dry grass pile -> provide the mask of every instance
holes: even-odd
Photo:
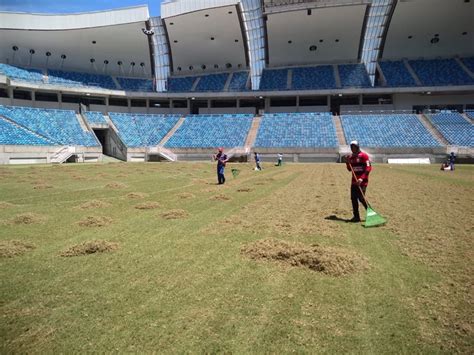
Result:
[[[160,205],[158,202],[150,201],[151,202],[146,202],[139,204],[135,205],[135,209],[143,210],[156,209],[160,207]]]
[[[227,201],[232,199],[228,196],[221,194],[213,196],[209,199],[211,200],[220,201]]]
[[[16,216],[11,219],[11,223],[14,224],[18,225],[25,224],[27,225],[41,223],[44,221],[45,217],[41,215],[33,213],[27,212],[29,213],[24,213],[16,215]]]
[[[238,191],[236,192],[249,192],[253,190],[249,188],[240,188],[236,190]]]
[[[161,216],[165,219],[171,220],[174,219],[180,219],[188,217],[189,213],[188,215],[187,211],[180,209],[174,209],[164,212]]]
[[[110,252],[114,251],[118,249],[118,244],[116,243],[106,241],[102,240],[95,240],[91,241],[85,242],[71,247],[61,252],[60,256],[67,257],[80,256],[98,253]]]
[[[122,189],[127,187],[128,186],[124,184],[119,182],[111,182],[105,185],[106,188],[115,189]]]
[[[245,246],[241,250],[242,254],[254,260],[259,260],[279,262],[290,266],[306,268],[332,276],[343,276],[368,269],[368,263],[366,259],[354,253],[340,249],[328,247],[322,247],[316,244],[310,245],[306,245],[299,243],[291,243],[269,238],[271,239],[261,240]]]
[[[111,224],[113,221],[110,217],[100,216],[88,216],[77,222],[78,225],[85,227],[103,227]]]
[[[181,193],[177,195],[180,199],[187,199],[194,198],[195,196],[194,194],[185,192],[183,193]]]
[[[36,247],[32,244],[26,243],[20,241],[14,240],[10,240],[8,241],[0,241],[0,257],[4,258],[8,258],[21,255],[30,250],[34,249]]]
[[[49,184],[38,184],[33,186],[33,189],[38,190],[43,190],[53,188],[53,186]]]
[[[148,196],[148,194],[140,192],[131,192],[126,195],[127,198],[132,199],[142,199]]]
[[[80,205],[75,207],[75,209],[83,210],[92,209],[103,208],[110,207],[110,204],[106,202],[99,200],[90,200]]]
[[[13,207],[14,205],[10,203],[2,201],[0,201],[0,210],[3,209],[5,209]]]

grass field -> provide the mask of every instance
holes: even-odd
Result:
[[[280,168],[267,164],[261,172],[252,171],[252,165],[234,164],[242,173],[234,179],[227,168],[227,184],[216,186],[215,167],[209,163],[104,164],[100,165],[17,166],[0,167],[0,353],[67,353],[87,351],[271,353],[305,352],[310,353],[474,353],[473,297],[474,167],[459,165],[455,172],[440,172],[437,166],[399,166],[375,165],[367,195],[374,208],[389,220],[386,226],[368,229],[342,221],[351,217],[349,190],[350,175],[342,164],[287,164]]]

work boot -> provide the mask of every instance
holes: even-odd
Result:
[[[361,222],[360,217],[358,217],[354,216],[353,218],[348,221],[348,222],[352,223],[356,223]]]

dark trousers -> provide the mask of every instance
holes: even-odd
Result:
[[[225,178],[224,173],[219,173],[219,171],[217,175],[218,177],[218,183],[220,184],[224,184],[225,182]]]
[[[360,186],[359,190],[359,186],[355,185],[351,185],[351,198],[354,218],[356,218],[360,219],[359,208],[359,200],[367,210],[367,204],[360,190],[361,189],[363,189],[362,190],[365,196],[367,186]]]

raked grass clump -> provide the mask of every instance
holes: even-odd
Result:
[[[437,166],[394,166],[374,164],[367,193],[374,208],[390,221],[385,226],[369,229],[343,221],[351,217],[350,175],[342,164],[286,164],[282,168],[267,164],[262,171],[254,172],[252,164],[228,164],[226,185],[216,185],[215,166],[208,163],[67,164],[52,166],[0,166],[0,353],[80,353],[84,352],[187,353],[474,353],[472,292],[473,244],[474,167],[459,164],[454,172],[440,172]],[[230,172],[233,167],[241,172],[235,179]]]

